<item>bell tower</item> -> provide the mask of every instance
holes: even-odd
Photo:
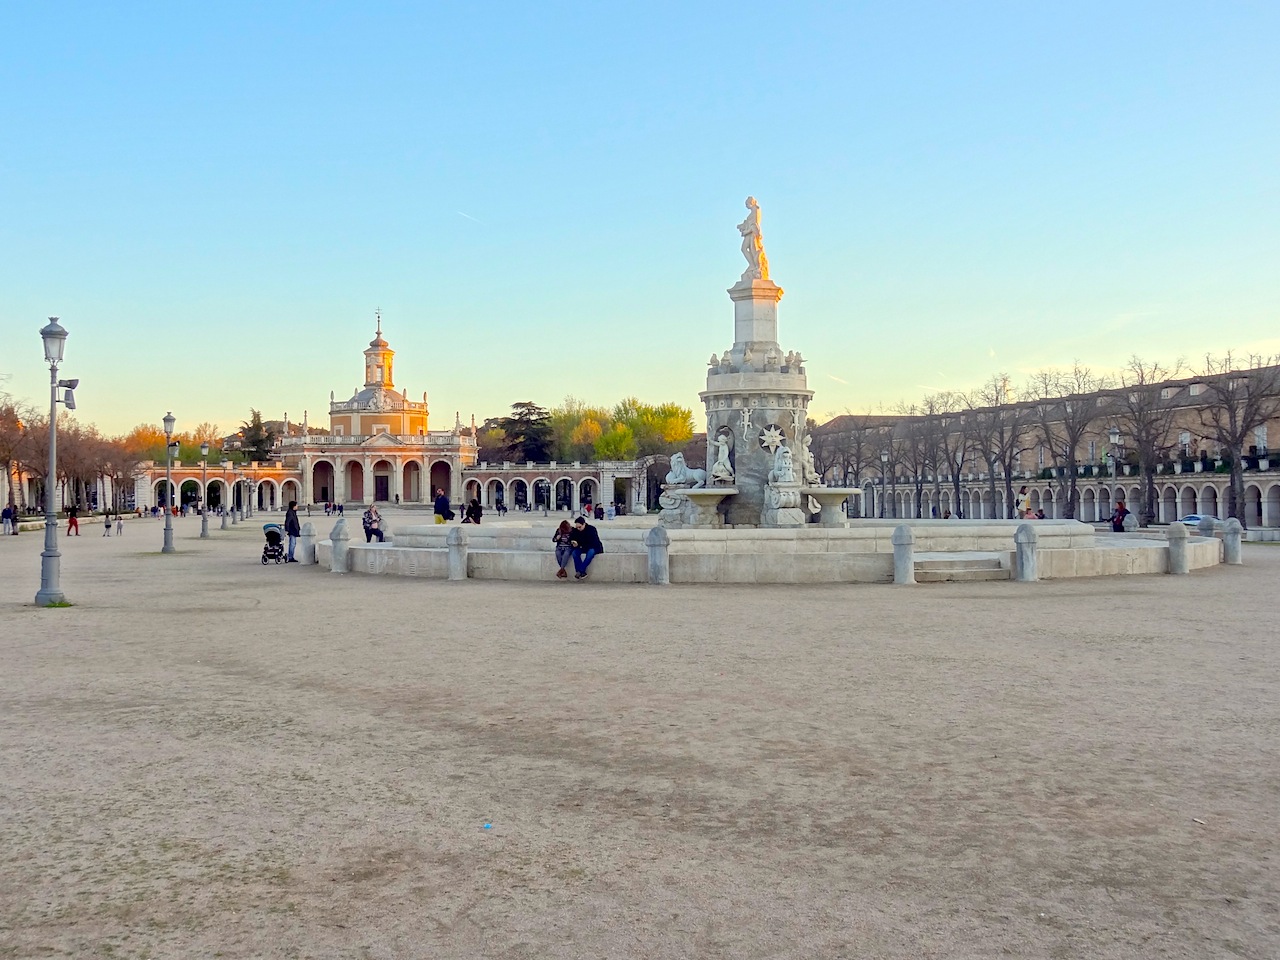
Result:
[[[381,334],[381,318],[380,309],[376,312],[377,324],[375,337],[364,352],[365,362],[365,388],[393,389],[392,365],[394,354]]]

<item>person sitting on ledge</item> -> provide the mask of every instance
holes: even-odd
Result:
[[[366,538],[367,543],[371,541],[375,535],[380,543],[385,542],[385,536],[380,527],[381,522],[381,518],[376,506],[372,505],[364,512],[362,519],[362,523]]]
[[[582,580],[587,578],[587,570],[594,557],[604,551],[598,532],[582,515],[574,520],[574,529],[570,537],[570,544],[573,549],[573,557],[575,569],[575,579]]]

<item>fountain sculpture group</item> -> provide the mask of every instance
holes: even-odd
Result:
[[[702,393],[707,423],[707,471],[690,469],[680,454],[674,455],[660,501],[662,524],[674,527],[800,527],[816,514],[823,525],[843,525],[842,501],[861,494],[857,489],[826,487],[815,467],[807,427],[807,407],[814,393],[809,389],[800,351],[783,351],[777,335],[777,304],[785,291],[770,279],[761,229],[759,203],[747,197],[747,217],[738,226],[747,267],[728,293],[734,304],[734,343],[730,349],[708,360],[707,387]]]

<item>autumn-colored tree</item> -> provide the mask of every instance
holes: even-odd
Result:
[[[140,423],[119,439],[131,452],[137,454],[143,459],[149,459],[159,461],[164,460],[166,440],[164,432],[158,424]]]
[[[596,460],[626,461],[635,459],[637,455],[638,445],[630,427],[622,423],[615,423],[611,429],[603,433],[595,440],[593,452]]]

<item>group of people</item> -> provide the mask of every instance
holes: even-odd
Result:
[[[587,521],[585,517],[579,516],[571,524],[566,520],[561,521],[552,538],[558,567],[556,577],[560,579],[568,579],[567,564],[572,560],[575,570],[574,580],[585,580],[588,575],[588,569],[593,559],[604,551],[597,529]]]

